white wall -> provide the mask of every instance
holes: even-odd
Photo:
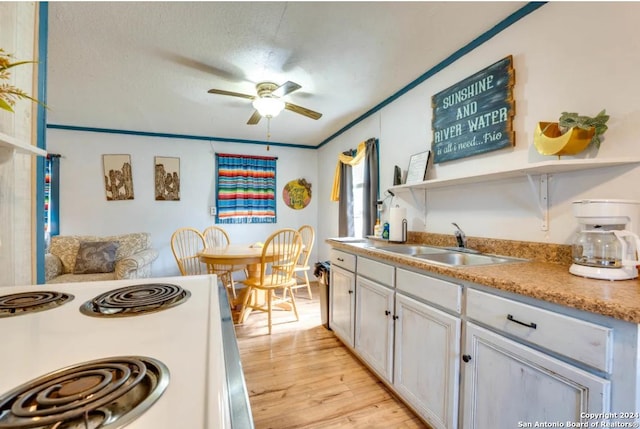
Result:
[[[431,96],[508,55],[513,55],[516,78],[514,93],[516,112],[513,125],[516,136],[516,147],[429,167],[429,178],[452,178],[473,172],[482,173],[556,159],[538,155],[533,146],[533,132],[538,121],[556,120],[564,110],[594,115],[605,107],[610,115],[609,128],[600,151],[580,154],[576,157],[595,156],[599,159],[627,157],[640,158],[639,136],[635,124],[640,120],[640,86],[637,82],[637,72],[640,68],[639,34],[634,18],[640,14],[640,4],[628,2],[549,2],[367,119],[345,132],[317,151],[272,147],[270,153],[279,156],[278,194],[288,180],[305,176],[313,185],[313,201],[305,210],[294,212],[278,200],[279,226],[298,226],[306,222],[317,227],[317,252],[310,261],[328,259],[328,248],[323,239],[337,235],[337,204],[329,201],[337,154],[371,137],[380,138],[381,192],[391,185],[394,164],[406,170],[410,155],[430,148],[432,138],[431,123]],[[177,273],[169,248],[170,233],[179,226],[188,225],[202,228],[212,222],[207,211],[213,200],[213,151],[207,142],[48,130],[48,150],[62,153],[62,233],[110,233],[143,230],[150,231],[161,255],[154,267],[154,276]],[[436,189],[423,193],[400,195],[385,202],[407,206],[410,230],[449,233],[453,232],[452,221],[458,222],[468,235],[554,243],[570,243],[575,227],[569,202],[582,198],[611,198],[640,199],[640,169],[633,166],[591,170],[553,175],[549,182],[550,220],[548,231],[541,231],[541,216],[535,195],[526,178]],[[128,202],[106,202],[101,173],[102,153],[132,153],[136,200]],[[153,159],[155,155],[181,157],[182,199],[179,203],[157,202],[153,199]],[[257,225],[228,226],[234,242],[248,242],[267,235],[273,226]],[[266,154],[264,146],[214,143],[215,151],[254,154]]]
[[[334,168],[338,153],[370,137],[380,137],[381,193],[391,185],[394,164],[407,169],[410,155],[429,149],[432,141],[431,120],[431,96],[508,55],[513,55],[516,82],[514,90],[516,113],[513,124],[516,135],[515,147],[429,167],[429,178],[449,178],[522,166],[555,159],[537,154],[533,145],[533,133],[538,121],[555,121],[563,111],[574,111],[593,116],[605,107],[611,116],[608,130],[599,152],[588,151],[575,157],[620,158],[627,157],[640,159],[640,134],[637,125],[640,121],[640,85],[637,78],[640,67],[639,31],[636,22],[640,12],[640,4],[628,2],[550,2],[524,18],[320,149],[317,159],[322,170]],[[550,218],[548,231],[541,231],[541,218],[536,196],[526,178],[435,189],[425,193],[420,191],[413,197],[408,193],[393,199],[393,203],[408,207],[409,230],[452,233],[451,221],[455,221],[471,236],[570,244],[576,226],[570,207],[571,201],[583,198],[619,198],[640,200],[640,169],[636,165],[553,175],[549,182]],[[328,250],[323,238],[337,236],[337,203],[329,203],[331,183],[325,180],[318,184],[321,204],[318,228],[320,259],[328,259]]]
[[[233,243],[249,243],[265,240],[276,228],[289,227],[298,228],[304,224],[317,225],[318,198],[315,192],[318,180],[316,150],[274,147],[267,151],[265,146],[110,134],[49,129],[47,135],[47,151],[61,154],[60,233],[64,235],[75,234],[88,234],[103,235],[142,231],[151,232],[154,247],[161,253],[153,266],[153,277],[179,274],[170,246],[170,235],[180,227],[190,226],[202,230],[216,221],[209,213],[209,207],[215,205],[215,152],[277,157],[277,224],[252,224],[222,225],[228,232]],[[102,154],[131,154],[134,186],[134,201],[107,201],[102,170]],[[180,157],[181,201],[155,201],[154,188],[154,156]],[[282,199],[282,190],[286,182],[303,177],[312,184],[312,201],[304,210],[294,210],[285,205]],[[315,261],[315,252],[310,261]]]

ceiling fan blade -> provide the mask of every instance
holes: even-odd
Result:
[[[237,97],[245,98],[253,100],[256,97],[251,95],[234,92],[224,90],[214,89],[210,89],[207,93],[215,94],[232,96]]]
[[[247,123],[249,125],[253,125],[257,124],[260,120],[262,116],[260,114],[256,109],[249,119]]]
[[[311,110],[291,103],[285,102],[285,109],[289,110],[296,113],[303,115],[315,120],[319,119],[322,115],[321,113],[317,112]]]
[[[296,83],[291,81],[288,81],[281,85],[272,92],[272,96],[273,95],[277,97],[282,97],[295,91],[301,88],[301,86],[300,85]]]

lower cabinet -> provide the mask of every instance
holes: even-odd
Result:
[[[392,383],[393,359],[394,307],[394,290],[357,275],[356,284],[356,307],[355,350],[378,374],[388,382]]]
[[[435,429],[454,428],[458,427],[459,361],[461,319],[416,300],[400,294],[396,294],[395,355],[394,386],[399,394]]]
[[[463,407],[463,427],[467,429],[483,429],[533,427],[537,423],[549,423],[560,422],[564,426],[543,426],[548,427],[567,427],[567,422],[589,424],[582,413],[600,413],[609,411],[610,382],[566,363],[469,322],[465,324],[465,353],[462,357],[464,362]]]
[[[355,285],[355,274],[351,272],[336,266],[332,266],[331,270],[330,291],[330,305],[329,324],[331,328],[341,340],[352,348],[354,343]]]
[[[429,275],[358,256],[358,266],[342,252],[332,267],[330,324],[337,336],[434,429],[495,429],[525,427],[595,427],[584,417],[614,411],[624,413],[636,411],[638,401],[636,396],[637,327],[614,328],[606,324],[547,310],[531,301],[527,303]],[[613,365],[614,356],[618,356],[617,365]]]

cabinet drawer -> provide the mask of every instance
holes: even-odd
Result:
[[[612,338],[613,334],[612,329],[578,319],[472,289],[467,289],[466,296],[466,313],[468,317],[484,324],[560,354],[584,363],[594,368],[607,372],[611,371]]]
[[[340,250],[334,249],[330,249],[330,259],[331,265],[339,266],[355,273],[356,267],[356,256],[352,254],[344,252]]]
[[[374,280],[381,284],[392,287],[394,286],[394,267],[390,265],[363,257],[359,257],[358,260],[358,265],[357,269],[358,275]]]
[[[428,276],[402,269],[397,269],[396,276],[396,289],[407,293],[417,298],[440,306],[460,314],[461,306],[461,286],[456,284],[441,280]]]

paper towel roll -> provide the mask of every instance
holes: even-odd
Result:
[[[389,241],[394,241],[403,242],[407,240],[403,233],[403,223],[406,219],[406,208],[393,207],[390,209],[389,230]]]

